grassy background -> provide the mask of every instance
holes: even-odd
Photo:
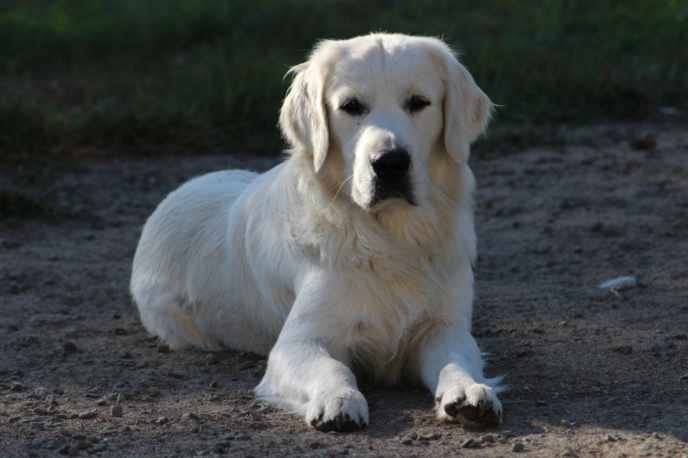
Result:
[[[346,37],[378,30],[442,36],[463,53],[464,62],[494,101],[503,105],[497,117],[501,125],[533,125],[635,119],[652,116],[662,104],[685,109],[688,89],[688,0],[630,0],[622,1],[584,0],[418,0],[414,1],[370,0],[363,2],[339,0],[19,0],[0,3],[0,154],[6,156],[89,154],[94,152],[146,154],[167,151],[206,151],[215,149],[273,154],[282,148],[276,125],[277,112],[287,84],[282,78],[288,67],[303,60],[316,39]]]

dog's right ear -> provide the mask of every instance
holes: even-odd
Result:
[[[290,145],[292,153],[312,155],[314,168],[316,173],[320,170],[326,158],[329,147],[329,137],[327,117],[324,96],[325,76],[323,67],[312,58],[308,62],[292,67],[288,73],[294,76],[280,111],[279,125],[283,135]]]

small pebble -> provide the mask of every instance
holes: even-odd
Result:
[[[220,361],[219,357],[217,355],[213,354],[209,355],[208,354],[206,361],[208,365],[217,365]]]
[[[123,413],[123,409],[122,409],[121,405],[117,404],[110,407],[110,415],[113,417],[122,417]]]
[[[168,422],[168,421],[167,417],[163,416],[159,416],[155,421],[156,424],[161,425],[162,425]]]
[[[89,452],[93,454],[101,452],[107,449],[109,444],[105,441],[100,441],[91,448]]]
[[[619,225],[607,223],[597,222],[590,226],[590,231],[592,232],[601,234],[602,236],[610,238],[619,237],[625,234],[625,231],[623,227]]]
[[[613,348],[614,353],[615,352],[624,355],[628,355],[633,353],[633,347],[629,345],[624,345]]]
[[[487,435],[483,435],[480,439],[480,442],[484,444],[487,443],[492,443],[496,442],[497,438],[492,434],[485,434]]]
[[[170,348],[167,344],[159,344],[157,348],[158,352],[161,353],[170,353],[171,349]]]
[[[657,145],[657,138],[655,134],[651,133],[647,133],[643,135],[634,138],[629,142],[631,147],[636,150],[654,150]]]
[[[9,385],[10,390],[14,392],[18,392],[26,390],[25,389],[25,387],[22,383],[18,382],[11,382]]]
[[[218,443],[229,444],[234,440],[234,434],[230,433],[231,434],[226,434],[221,437],[218,442]]]
[[[525,451],[525,447],[523,443],[519,442],[517,442],[513,445],[512,450],[512,452],[518,453],[523,452]]]
[[[184,413],[181,417],[181,419],[186,421],[189,420],[198,421],[199,419],[199,418],[196,414],[189,412],[188,413]]]
[[[97,417],[97,411],[95,410],[90,410],[82,412],[81,412],[76,416],[80,419],[91,419]]]
[[[64,354],[70,354],[75,353],[79,350],[78,349],[75,343],[71,341],[65,341],[63,344],[63,350]]]
[[[224,454],[227,452],[228,444],[220,442],[219,442],[213,445],[213,451],[218,454]]]
[[[406,435],[401,438],[401,443],[404,445],[411,445],[418,437],[417,433],[413,432]]]
[[[428,440],[426,441],[439,439],[442,436],[438,433],[432,432],[426,432],[418,434],[418,439],[423,440]]]
[[[472,449],[479,448],[481,447],[481,443],[472,438],[468,438],[470,439],[467,439],[461,443],[461,448],[468,448]]]

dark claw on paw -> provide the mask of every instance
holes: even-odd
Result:
[[[316,430],[323,432],[333,431],[344,432],[351,432],[359,430],[365,426],[358,423],[352,419],[347,415],[339,415],[331,420],[323,422],[320,418],[312,421],[311,424]]]
[[[491,403],[481,400],[476,407],[470,404],[462,405],[464,400],[460,400],[455,403],[448,404],[445,408],[445,412],[452,417],[456,417],[458,416],[471,423],[481,426],[497,426],[499,423],[499,418]]]
[[[456,400],[456,401],[446,405],[444,408],[446,414],[452,417],[456,417],[459,414],[461,405],[462,405],[465,400],[465,398],[461,398]]]
[[[480,415],[480,408],[476,406],[470,405],[463,405],[459,410],[459,414],[464,418],[470,421],[479,421]]]

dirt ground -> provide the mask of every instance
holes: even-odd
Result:
[[[473,158],[478,183],[477,212],[479,247],[475,333],[482,348],[490,353],[489,374],[504,374],[511,390],[503,395],[505,423],[493,431],[473,431],[434,423],[431,396],[420,389],[363,387],[370,405],[371,423],[367,430],[353,434],[321,433],[311,430],[301,419],[255,402],[252,393],[266,366],[263,357],[239,353],[170,352],[143,331],[127,292],[131,261],[143,221],[163,196],[178,184],[200,173],[231,167],[266,169],[276,161],[240,156],[89,160],[63,162],[37,161],[0,169],[0,456],[266,456],[508,456],[688,456],[688,128],[678,125],[620,125],[589,128],[574,144],[530,149],[503,157]],[[598,283],[621,274],[638,276],[638,287],[616,292],[599,290]],[[651,136],[642,142],[645,132],[656,132],[656,146]]]

